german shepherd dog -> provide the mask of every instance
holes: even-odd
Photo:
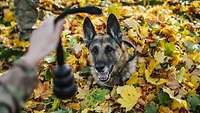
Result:
[[[122,85],[124,81],[126,81],[131,75],[131,73],[135,72],[136,68],[135,63],[136,65],[136,58],[132,57],[133,58],[129,58],[127,45],[132,45],[128,42],[123,40],[122,38],[122,34],[120,29],[120,25],[115,15],[114,14],[110,14],[107,21],[107,33],[104,34],[96,33],[95,29],[91,21],[87,16],[85,19],[83,25],[83,30],[85,37],[85,41],[87,46],[89,50],[89,57],[92,68],[92,74],[97,83],[102,86],[112,87],[115,85]]]

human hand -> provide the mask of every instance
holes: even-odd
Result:
[[[30,39],[31,44],[29,48],[27,53],[24,55],[23,59],[26,60],[27,63],[33,66],[35,66],[39,60],[40,60],[47,55],[53,50],[56,48],[58,43],[60,34],[63,29],[64,19],[59,21],[56,25],[54,23],[55,17],[49,17],[49,18],[45,20],[41,27],[40,27],[32,33],[32,35]]]

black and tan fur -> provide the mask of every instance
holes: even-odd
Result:
[[[96,33],[95,29],[92,23],[88,17],[85,20],[83,24],[83,29],[86,41],[86,44],[88,48],[90,53],[89,58],[91,63],[92,69],[92,73],[94,78],[97,82],[99,84],[103,86],[106,86],[111,87],[115,85],[119,85],[121,84],[130,77],[131,73],[135,72],[135,59],[129,62],[128,63],[129,58],[127,46],[123,43],[122,34],[120,28],[120,26],[115,15],[111,14],[110,14],[107,21],[107,33],[104,34]]]

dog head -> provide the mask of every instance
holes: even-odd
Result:
[[[111,14],[110,14],[107,21],[107,33],[103,34],[100,34],[96,33],[95,29],[92,23],[88,17],[84,20],[83,27],[83,29],[85,37],[86,44],[89,50],[90,54],[90,61],[93,68],[93,75],[94,77],[100,85],[109,86],[116,85],[120,81],[115,79],[120,79],[119,74],[120,62],[124,62],[125,58],[126,60],[127,58],[122,48],[122,34],[120,28],[120,26],[115,15]]]

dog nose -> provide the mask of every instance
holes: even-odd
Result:
[[[95,67],[98,72],[104,72],[104,67],[106,66],[97,66]]]

